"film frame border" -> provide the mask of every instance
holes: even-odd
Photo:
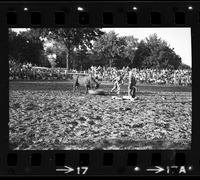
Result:
[[[198,60],[200,57],[199,49],[200,45],[200,2],[144,2],[98,2],[48,2],[28,2],[24,3],[18,2],[9,2],[0,3],[0,43],[2,60],[0,66],[3,67],[8,67],[7,59],[8,51],[8,28],[33,27],[31,28],[44,27],[159,27],[191,27],[192,41],[192,117],[192,145],[191,150],[125,150],[127,151],[118,150],[114,151],[110,150],[105,150],[101,151],[95,150],[90,151],[88,150],[77,151],[73,150],[61,151],[14,151],[8,150],[8,101],[9,97],[8,93],[9,87],[8,72],[6,68],[2,69],[0,77],[1,107],[3,120],[0,121],[1,125],[0,138],[1,149],[0,164],[0,175],[64,175],[66,174],[55,172],[56,166],[55,162],[57,162],[59,167],[64,164],[73,167],[89,166],[89,171],[84,175],[155,175],[155,173],[150,173],[145,170],[153,165],[165,166],[178,164],[179,165],[184,164],[193,167],[193,170],[186,175],[200,175],[200,147],[198,143],[200,135],[200,126],[198,110],[199,104],[199,97],[198,70],[199,64]],[[61,12],[65,17],[61,24],[55,24],[54,12]],[[16,24],[7,24],[8,12],[12,12],[12,19],[16,15]],[[136,17],[136,21],[127,24],[127,12]],[[152,11],[156,14],[153,19],[157,22],[157,15],[160,14],[160,23],[152,23],[151,15]],[[103,13],[107,13],[106,17],[110,18],[109,22],[104,24],[103,19]],[[83,14],[89,20],[84,23],[80,23],[80,18]],[[181,13],[177,15],[180,21],[178,24],[175,20],[176,13]],[[78,11],[77,7],[83,7],[84,11]],[[32,156],[36,159],[35,162],[31,161]],[[71,173],[66,175],[79,175]],[[40,22],[37,21],[40,15]],[[183,15],[185,19],[183,23]],[[65,161],[61,160],[65,157]],[[189,9],[190,6],[194,9]],[[31,24],[31,21],[36,23]]]

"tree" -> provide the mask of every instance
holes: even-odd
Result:
[[[146,66],[145,66],[147,57],[149,57],[151,53],[149,48],[144,40],[141,40],[138,45],[137,48],[136,52],[135,50],[134,66],[135,67],[140,69],[141,68],[146,68]]]
[[[50,62],[52,68],[56,67],[56,63],[57,65],[56,60],[56,56],[57,58],[56,53],[54,53],[53,49],[50,47],[49,46],[46,50],[46,53],[45,53],[47,57],[49,62]]]
[[[160,38],[158,38],[156,34],[152,34],[154,35],[150,35],[147,39],[146,37],[146,44],[148,48],[150,51],[150,56],[148,56],[145,60],[143,64],[143,66],[147,66],[149,68],[159,68],[160,64],[159,60],[158,59],[159,53],[161,49],[167,46],[167,42],[163,40]]]
[[[64,44],[61,43],[63,42],[54,41],[54,40],[52,41],[47,41],[44,43],[45,53],[48,58],[49,56],[49,60],[52,66],[57,67],[66,67],[65,59],[66,55],[66,48]],[[53,55],[57,57],[52,58],[51,56],[53,56]]]
[[[181,63],[179,67],[179,69],[190,69],[192,68],[188,65],[183,63]]]
[[[174,49],[170,48],[166,41],[165,41],[160,38],[158,38],[156,34],[152,34],[154,35],[151,35],[147,38],[144,40],[140,40],[142,41],[138,44],[138,48],[135,54],[135,59],[136,67],[141,68],[164,69],[163,68],[177,69],[181,63],[181,59],[174,51]]]
[[[99,54],[107,61],[106,64],[109,63],[109,67],[110,65],[111,67],[114,56],[116,46],[117,36],[114,31],[110,31],[109,33],[106,33],[98,39],[98,40],[94,42],[93,47],[93,51],[95,54]]]
[[[30,37],[26,35],[28,35],[28,31],[26,32],[22,32],[18,34],[10,29],[9,30],[9,58],[11,58],[18,62],[22,63],[25,62],[31,62],[31,63],[39,65],[40,63],[39,58],[40,60],[40,57],[43,52],[43,44],[41,40],[35,37]]]
[[[84,67],[83,65],[84,63],[84,59],[87,58],[87,52],[88,52],[86,48],[83,47],[79,49],[78,48],[76,52],[78,61],[77,66],[80,67],[81,72],[82,71]]]
[[[25,47],[27,42],[26,41],[22,36],[18,36],[16,32],[15,32],[10,29],[9,30],[8,34],[9,36],[9,40],[8,38],[9,44],[8,42],[9,46],[9,59],[13,59],[18,62],[23,61],[23,57],[21,51],[18,50],[23,49],[23,47]]]
[[[80,48],[81,46],[81,49],[86,48],[92,48],[92,44],[91,41],[95,40],[104,33],[97,28],[44,28],[42,29],[35,29],[35,34],[37,34],[44,39],[45,38],[59,42],[61,42],[65,45],[66,49],[66,68],[69,69],[70,56],[72,52],[73,52],[75,48]]]
[[[176,53],[169,47],[167,46],[163,48],[159,51],[158,59],[159,65],[160,70],[161,69],[178,69],[181,63],[181,59],[180,56],[176,55]]]
[[[62,51],[58,54],[57,55],[56,62],[56,66],[59,67],[64,67],[62,68],[66,67],[66,51]]]
[[[43,67],[51,67],[51,65],[45,51],[42,51],[42,52],[39,58],[40,65]]]
[[[125,39],[126,44],[124,50],[124,54],[125,58],[128,58],[130,63],[130,66],[134,66],[135,64],[134,60],[136,51],[138,47],[137,48],[138,44],[138,39],[133,37],[134,36],[126,36],[124,37]]]
[[[114,65],[114,66],[118,66],[117,61],[119,58],[124,57],[124,50],[126,46],[126,42],[124,37],[118,38],[116,33],[113,31],[109,31],[111,32],[106,33],[100,37],[96,42],[95,40],[93,47],[94,45],[93,52],[94,54],[98,54],[98,56],[101,56],[104,60],[105,64],[110,66],[110,67]]]

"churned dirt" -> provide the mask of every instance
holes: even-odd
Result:
[[[114,93],[103,96],[99,95],[85,95],[83,89],[79,92],[72,94],[72,82],[40,82],[10,81],[9,88],[9,137],[10,149],[15,150],[51,150],[90,149],[102,149],[106,150],[111,149],[117,150],[134,149],[191,149],[192,107],[192,98],[191,87],[183,87],[138,85],[137,95],[138,99],[133,102],[128,100],[111,99]],[[108,92],[112,89],[112,84],[102,84],[100,88]],[[122,87],[121,96],[127,95],[127,85]]]

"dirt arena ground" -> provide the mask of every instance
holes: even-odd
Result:
[[[72,94],[72,83],[63,81],[59,82],[41,81],[37,82],[31,81],[10,81],[9,86],[9,135],[10,149],[17,150],[49,150],[90,149],[102,149],[106,150],[111,149],[117,150],[132,149],[191,149],[192,105],[192,96],[191,87],[180,87],[153,85],[138,85],[137,100],[133,102],[126,100],[120,100],[112,99],[113,94],[104,96],[96,95],[85,95],[83,88],[80,93]],[[108,91],[112,89],[112,84],[108,83],[102,83],[100,88]],[[123,85],[121,95],[127,95],[127,85]]]

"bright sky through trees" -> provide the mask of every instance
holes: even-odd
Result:
[[[144,39],[150,35],[156,33],[158,37],[162,38],[163,40],[167,41],[171,48],[174,48],[175,53],[179,55],[182,59],[182,62],[190,66],[192,65],[192,60],[191,37],[191,28],[102,28],[103,31],[108,32],[112,30],[116,32],[119,36],[135,36],[133,37],[140,39],[138,40]],[[17,32],[27,30],[24,28],[13,28],[11,29]]]
[[[191,50],[192,52],[191,45],[191,28],[104,28],[101,30],[108,32],[112,30],[113,30],[120,36],[124,36],[133,35],[134,37],[140,39],[138,40],[144,39],[150,35],[156,33],[158,37],[164,40],[169,44],[171,48],[174,48],[175,53],[179,55],[182,59],[182,62],[190,66],[192,65],[192,57]]]

